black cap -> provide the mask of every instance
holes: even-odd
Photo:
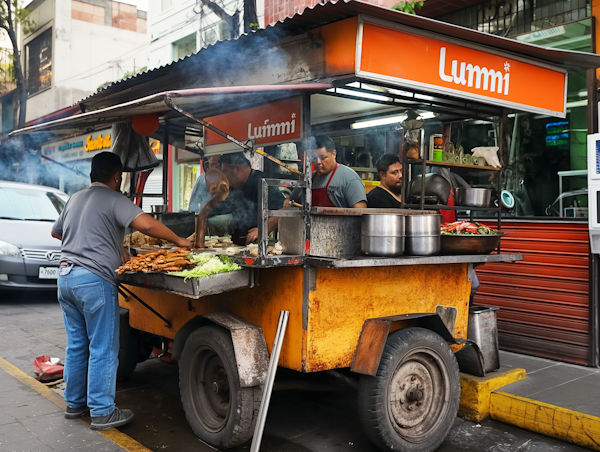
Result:
[[[237,153],[224,154],[220,156],[219,163],[231,164],[235,165],[244,164],[250,165],[250,161],[248,160],[243,152],[235,152]]]

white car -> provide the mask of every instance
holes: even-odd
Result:
[[[51,237],[51,227],[62,211],[68,199],[68,194],[54,188],[28,184],[0,181],[0,290],[17,290],[56,289],[60,256],[61,241]]]

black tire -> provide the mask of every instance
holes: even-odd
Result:
[[[389,335],[376,376],[361,376],[358,395],[359,416],[364,429],[371,441],[381,449],[403,452],[431,452],[437,449],[447,436],[457,415],[460,399],[460,378],[458,365],[452,350],[443,338],[433,331],[421,328],[407,328],[395,332]]]
[[[183,405],[187,420],[193,431],[201,440],[218,449],[228,449],[244,443],[252,437],[262,395],[261,387],[241,388],[230,332],[218,326],[205,326],[194,331],[186,340],[179,364],[180,390]]]
[[[141,338],[140,332],[130,327],[129,322],[129,310],[120,307],[120,326],[119,349],[118,359],[119,361],[117,372],[117,381],[126,381],[132,374],[139,361]]]

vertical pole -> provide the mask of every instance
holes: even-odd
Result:
[[[310,139],[312,135],[311,124],[311,99],[310,94],[304,94],[302,100],[302,137],[304,144],[304,180],[305,184],[303,205],[305,218],[304,239],[305,248],[303,254],[306,255],[310,253],[311,227],[311,217],[310,213],[312,206],[312,180],[310,148]]]
[[[168,185],[169,163],[169,124],[167,120],[165,120],[163,142],[163,174],[162,187],[163,203],[166,207],[168,204]]]
[[[281,311],[277,331],[275,337],[268,369],[267,373],[267,377],[264,388],[263,398],[260,406],[254,434],[251,445],[250,452],[259,452],[265,423],[276,373],[283,341],[289,316],[289,311]]]
[[[259,189],[260,190],[258,200],[258,235],[259,257],[263,266],[268,253],[268,238],[269,234],[268,227],[268,193],[269,187],[267,183],[264,179],[261,179],[261,183]]]

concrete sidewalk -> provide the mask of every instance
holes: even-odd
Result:
[[[127,452],[104,434],[90,430],[88,424],[80,419],[70,420],[64,419],[64,402],[51,390],[3,360],[0,364],[0,450],[4,452],[55,452],[59,451],[104,452]]]

